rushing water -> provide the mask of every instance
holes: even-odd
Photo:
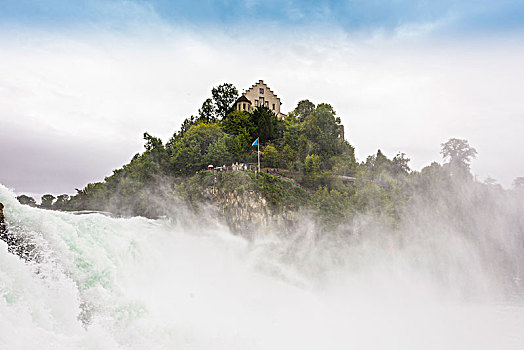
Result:
[[[449,288],[440,288],[424,264],[413,263],[413,254],[392,254],[375,246],[362,246],[356,250],[317,253],[314,241],[302,244],[301,252],[292,252],[291,245],[271,236],[251,242],[231,234],[221,225],[197,225],[165,220],[150,220],[142,218],[113,218],[96,213],[80,215],[42,210],[19,205],[11,192],[0,185],[0,200],[6,207],[5,213],[10,229],[29,237],[37,248],[38,262],[26,262],[9,252],[6,244],[0,240],[0,349],[509,349],[524,349],[524,308],[518,298],[511,302],[493,298],[464,298],[451,293]],[[469,273],[481,277],[482,272],[472,269]],[[476,289],[483,283],[470,283]],[[468,251],[462,251],[469,260]]]

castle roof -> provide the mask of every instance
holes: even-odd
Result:
[[[251,104],[251,102],[243,93],[243,95],[239,97],[235,103],[242,102],[249,102],[247,103]]]
[[[273,92],[263,80],[259,80],[258,83],[253,84],[245,93],[246,93],[256,88],[258,84],[259,85],[262,85],[276,97],[274,98],[278,98],[279,99],[277,95]],[[281,102],[280,104],[282,104]]]

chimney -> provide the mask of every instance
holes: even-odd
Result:
[[[259,83],[263,84],[263,80],[259,80]]]

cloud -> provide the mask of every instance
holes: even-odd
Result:
[[[440,29],[444,28],[455,20],[457,19],[452,16],[447,16],[434,21],[420,22],[412,22],[405,24],[401,24],[395,28],[394,32],[396,37],[402,39],[409,38],[413,38],[424,37],[436,32]]]
[[[389,36],[399,33],[403,35],[421,34],[451,37],[490,32],[495,33],[512,31],[524,29],[524,6],[521,1],[515,0],[496,1],[478,0],[461,1],[445,0],[440,1],[356,0],[339,1],[331,0],[316,1],[311,0],[261,1],[246,0],[206,1],[181,0],[177,1],[155,0],[134,0],[122,1],[100,0],[86,1],[80,0],[64,1],[52,0],[37,2],[26,0],[0,0],[0,23],[4,23],[4,29],[13,25],[30,26],[42,29],[85,28],[104,28],[116,31],[131,31],[138,25],[158,28],[158,22],[178,27],[193,28],[211,28],[223,30],[249,30],[255,28],[261,29],[269,25],[285,31],[302,30],[306,28],[316,30],[339,28],[349,33],[363,33],[370,34],[379,32]]]
[[[344,123],[348,140],[354,145],[361,160],[379,148],[391,157],[398,151],[407,153],[416,169],[440,159],[439,145],[451,137],[467,138],[479,152],[478,160],[473,163],[473,170],[481,177],[490,175],[506,185],[524,173],[524,159],[513,151],[522,147],[521,137],[517,131],[524,128],[519,92],[524,81],[522,40],[517,36],[502,42],[483,40],[434,41],[430,43],[412,39],[413,35],[399,34],[393,39],[386,36],[354,36],[341,29],[322,31],[280,31],[275,27],[234,35],[223,31],[180,29],[160,20],[155,31],[137,30],[133,34],[101,28],[92,32],[74,31],[62,34],[37,30],[16,30],[0,35],[0,95],[7,97],[0,100],[0,124],[4,133],[2,149],[12,144],[18,151],[0,152],[0,164],[10,164],[2,172],[0,180],[20,191],[30,187],[32,192],[66,192],[65,188],[83,187],[87,181],[100,180],[141,150],[144,130],[166,141],[186,117],[195,114],[212,87],[224,82],[233,82],[240,90],[263,78],[282,99],[284,111],[289,111],[302,99],[331,103]],[[405,32],[417,33],[425,29],[406,27]]]
[[[75,193],[74,188],[83,186],[89,182],[102,181],[103,177],[109,175],[117,162],[126,163],[133,155],[129,153],[134,149],[139,150],[134,140],[116,140],[87,134],[82,137],[44,128],[38,123],[33,125],[28,121],[24,123],[13,123],[1,114],[0,119],[2,126],[0,133],[0,182],[19,191],[40,195],[51,192],[55,194],[68,193]]]

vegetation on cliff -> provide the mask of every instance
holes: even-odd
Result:
[[[379,150],[362,162],[356,162],[353,147],[341,137],[341,123],[331,105],[325,103],[315,104],[307,100],[300,101],[295,109],[281,120],[267,107],[258,107],[250,112],[231,109],[239,93],[232,84],[224,84],[212,89],[212,97],[204,102],[197,116],[190,116],[165,144],[158,138],[144,132],[145,150],[132,158],[130,162],[100,182],[89,184],[71,197],[45,195],[40,206],[44,208],[66,210],[93,210],[110,211],[117,214],[156,217],[170,214],[169,210],[179,197],[193,205],[206,199],[206,191],[229,192],[254,191],[262,195],[275,213],[303,208],[314,212],[317,220],[332,227],[360,212],[382,217],[393,226],[398,225],[403,212],[418,201],[436,202],[441,200],[437,193],[450,193],[450,198],[457,198],[451,193],[465,186],[479,186],[490,189],[502,190],[497,184],[477,184],[470,175],[469,164],[477,153],[466,140],[452,139],[442,145],[442,154],[447,163],[443,165],[434,163],[418,172],[410,170],[409,159],[402,152],[389,159]],[[256,176],[254,172],[245,170],[228,172],[206,171],[209,164],[220,167],[238,163],[254,165],[258,155],[252,144],[256,137],[260,138],[262,167],[267,169]],[[25,204],[36,205],[32,198],[20,195],[19,200]]]
[[[265,173],[261,173],[256,177],[254,172],[244,171],[222,172],[206,171],[202,171],[191,177],[183,179],[174,186],[175,190],[175,194],[188,201],[197,205],[209,198],[209,190],[218,195],[233,192],[242,193],[248,191],[253,191],[259,193],[265,198],[268,205],[273,212],[280,212],[286,210],[295,210],[310,203],[311,198],[310,194],[303,189],[273,175]]]
[[[257,153],[252,144],[256,138],[260,138],[263,167],[277,168],[284,173],[280,177],[262,174],[256,179],[253,173],[232,176],[230,189],[242,188],[241,175],[250,178],[252,188],[264,194],[270,204],[275,207],[295,208],[310,203],[311,192],[322,186],[332,189],[338,175],[352,176],[357,167],[352,146],[340,137],[340,120],[331,106],[325,103],[316,105],[307,100],[300,103],[285,119],[280,119],[267,107],[259,107],[249,112],[233,110],[232,106],[238,95],[236,88],[230,84],[224,84],[212,89],[212,96],[204,102],[197,115],[185,119],[180,129],[164,144],[160,139],[145,133],[145,151],[134,156],[131,161],[100,182],[89,184],[70,198],[63,197],[52,206],[53,197],[49,195],[42,199],[42,207],[66,210],[102,210],[124,214],[152,216],[166,215],[165,205],[158,202],[170,201],[174,187],[180,188],[179,183],[191,183],[191,177],[196,176],[195,181],[200,181],[199,171],[205,170],[210,163],[216,166],[230,165],[234,163],[252,164],[257,161]],[[301,195],[289,196],[296,193]]]

